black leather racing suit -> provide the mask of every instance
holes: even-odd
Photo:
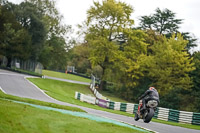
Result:
[[[141,108],[142,111],[146,109],[146,103],[150,100],[154,100],[158,101],[159,104],[159,95],[156,89],[151,89],[153,90],[148,90],[140,97],[139,98],[140,101],[142,98],[142,110]]]

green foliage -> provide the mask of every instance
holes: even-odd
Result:
[[[171,90],[176,88],[187,89],[185,90],[190,89],[192,84],[191,79],[188,74],[193,70],[195,69],[193,63],[191,63],[192,59],[193,58],[190,58],[188,53],[186,52],[185,47],[187,43],[187,41],[183,40],[183,37],[179,34],[176,38],[174,34],[169,40],[165,38],[163,43],[158,43],[152,46],[153,53],[154,54],[150,56],[149,64],[148,65],[150,66],[149,75],[152,79],[153,80],[153,84],[159,91],[162,95],[167,94]]]
[[[125,29],[130,28],[134,21],[130,18],[130,16],[133,10],[131,6],[121,2],[118,2],[114,0],[104,0],[102,3],[98,2],[94,2],[94,6],[91,7],[87,12],[88,16],[86,22],[87,27],[86,36],[85,38],[88,43],[90,50],[90,54],[89,59],[93,67],[98,66],[102,67],[102,75],[101,80],[106,80],[106,75],[105,71],[110,71],[107,69],[112,69],[113,63],[117,61],[119,57],[117,56],[120,56],[119,45],[116,45],[117,40],[121,33],[123,33]],[[100,87],[102,88],[104,81],[103,81]]]
[[[134,88],[138,85],[139,81],[144,75],[144,70],[142,66],[143,62],[141,61],[144,60],[146,57],[147,59],[147,46],[149,45],[144,42],[145,40],[146,34],[143,32],[139,30],[131,30],[125,33],[125,34],[127,37],[127,42],[123,44],[123,49],[124,49],[122,53],[122,58],[120,58],[121,65],[119,71],[120,74],[121,72],[121,76],[120,81],[124,84],[122,88],[123,89],[127,88],[126,89],[126,91],[122,91],[122,94],[127,95],[125,96],[128,100],[129,99],[134,96],[133,95],[131,92],[133,92]]]
[[[78,45],[76,46],[71,49],[70,51],[71,56],[68,62],[66,63],[70,66],[75,66],[76,70],[76,72],[81,73],[87,73],[90,77],[91,73],[91,65],[88,59],[89,57],[89,48],[87,43],[82,43],[84,44]]]
[[[156,13],[152,15],[148,16],[142,16],[140,19],[140,28],[143,29],[148,29],[157,31],[161,34],[165,34],[166,36],[171,37],[168,35],[172,35],[171,34],[178,31],[179,27],[179,26],[182,22],[182,20],[180,19],[175,19],[175,13],[174,13],[171,11],[167,9],[164,9],[162,12],[158,7],[156,10]]]
[[[197,46],[197,38],[194,38],[196,37],[189,34],[191,33],[187,32],[182,32],[184,33],[181,33],[184,39],[187,40],[188,40],[188,45],[187,43],[186,49],[191,50],[189,49],[193,48]]]
[[[51,40],[46,41],[45,45],[41,54],[40,55],[40,59],[38,60],[44,64],[44,68],[48,69],[57,70],[65,70],[67,61],[67,51],[65,49],[65,44],[66,46],[65,40],[61,37],[53,36],[49,39]]]
[[[1,21],[0,26],[0,55],[6,56],[8,60],[8,66],[10,66],[10,63],[13,58],[23,59],[24,60],[31,59],[35,61],[39,61],[43,64],[45,68],[54,69],[65,69],[67,60],[67,50],[69,47],[66,41],[67,40],[66,33],[71,32],[71,27],[62,24],[62,17],[57,10],[55,5],[55,1],[51,0],[26,0],[18,5],[13,4],[3,0],[3,3],[0,7],[0,17]]]
[[[143,30],[153,30],[157,32],[161,35],[165,35],[168,39],[169,38],[174,34],[172,33],[179,33],[180,24],[182,24],[183,19],[176,19],[175,17],[176,14],[171,11],[168,9],[164,9],[163,11],[158,8],[156,9],[156,13],[153,14],[148,16],[142,16],[140,19],[140,24],[139,28]],[[188,42],[186,46],[187,49],[189,50],[193,47],[197,46],[196,41],[197,40],[196,38],[191,36],[188,32],[184,32],[186,33],[182,33],[184,39],[187,40],[188,40]]]
[[[182,107],[181,100],[180,90],[176,89],[172,89],[171,91],[170,89],[170,93],[163,95],[160,97],[160,104],[159,106],[172,109],[178,109],[176,110],[180,109],[181,105]]]
[[[30,3],[35,6],[38,10],[40,15],[42,15],[42,19],[41,19],[43,23],[44,24],[47,31],[48,37],[49,38],[56,35],[60,37],[64,37],[66,33],[70,31],[71,30],[71,26],[68,26],[62,23],[63,16],[61,15],[56,7],[56,1],[54,0],[27,0],[28,3]]]
[[[15,20],[15,16],[13,12],[9,11],[15,7],[16,6],[8,3],[7,4],[1,7],[1,12],[0,17],[1,21],[0,26],[0,54],[6,56],[8,59],[8,67],[10,64],[11,58],[17,58],[25,60],[29,58],[30,57],[31,45],[31,37],[25,29]]]
[[[14,11],[16,15],[16,19],[28,32],[31,37],[32,48],[31,53],[31,59],[36,60],[38,60],[40,53],[43,48],[47,33],[46,34],[46,29],[44,24],[42,20],[42,14],[40,13],[38,8],[34,5],[30,3],[26,2],[23,2],[15,8],[14,7]]]
[[[200,52],[195,52],[192,57],[194,58],[193,61],[193,63],[196,65],[194,65],[196,69],[191,72],[190,75],[191,76],[193,80],[193,84],[194,86],[192,87],[192,91],[189,93],[190,97],[191,95],[190,100],[193,99],[193,105],[194,103],[193,110],[197,111],[195,112],[200,112],[200,106],[199,101],[200,103],[200,96],[199,98],[200,92],[200,88],[199,83],[200,85],[200,78],[199,80],[200,74]]]

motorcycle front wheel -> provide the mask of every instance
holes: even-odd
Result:
[[[143,120],[145,123],[149,123],[154,115],[154,109],[150,108],[149,109],[145,111],[143,118]]]
[[[137,112],[135,112],[135,118],[134,116],[135,121],[138,121],[139,120],[139,116]]]

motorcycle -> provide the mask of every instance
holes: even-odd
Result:
[[[153,117],[155,112],[158,105],[158,101],[154,100],[149,100],[146,105],[146,110],[145,108],[142,112],[141,110],[141,106],[143,106],[142,104],[142,100],[140,100],[140,102],[138,106],[138,110],[139,111],[135,112],[135,118],[134,116],[135,121],[138,121],[140,119],[144,119],[142,120],[146,123],[149,123]]]

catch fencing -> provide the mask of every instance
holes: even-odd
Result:
[[[96,77],[92,76],[92,80],[90,85],[90,89],[91,89],[95,97],[87,96],[76,91],[75,98],[80,100],[91,104],[95,104],[101,107],[110,109],[115,110],[117,110],[133,114],[138,110],[138,104],[128,103],[115,102],[111,101],[105,97],[103,96],[96,90],[95,85],[95,78]],[[155,112],[154,118],[161,120],[168,121],[176,122],[181,123],[186,123],[196,125],[200,125],[200,113],[191,112],[175,110],[160,107],[159,106]]]
[[[43,65],[41,63],[34,61],[30,60],[26,60],[26,61],[14,58],[13,60],[12,58],[11,65],[11,69],[18,70],[16,69],[20,69],[33,72],[40,74],[42,74]],[[6,67],[6,66],[8,62],[6,57],[2,57],[0,60],[1,64],[0,62],[0,66],[5,67]]]

